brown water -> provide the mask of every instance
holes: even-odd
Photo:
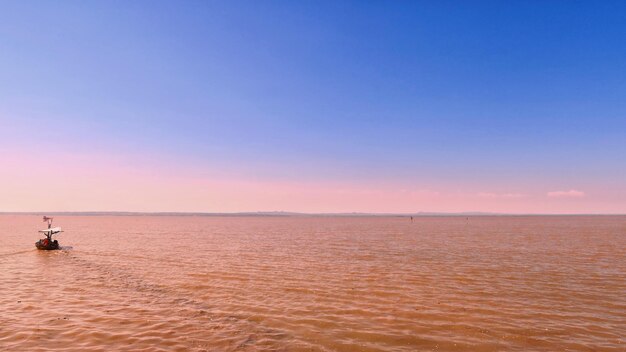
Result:
[[[36,230],[43,227],[39,216],[4,215],[0,217],[0,341],[1,351],[202,351],[260,350],[311,351],[626,351],[626,217],[447,217],[417,218],[413,224],[406,218],[247,217],[203,217],[101,216],[55,217],[55,225],[67,230],[58,237],[64,250],[47,252],[35,250]]]

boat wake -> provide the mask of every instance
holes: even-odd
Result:
[[[17,252],[4,253],[0,253],[0,257],[8,257],[10,256],[22,254],[32,252],[37,249],[27,249],[29,250],[15,251]]]
[[[117,320],[124,321],[129,325],[134,325],[129,321],[136,321],[138,325],[135,328],[148,338],[158,338],[174,347],[189,350],[205,350],[218,345],[220,350],[257,351],[265,350],[274,351],[285,350],[286,343],[292,336],[280,329],[267,327],[263,324],[237,312],[227,312],[208,302],[193,297],[172,287],[156,284],[140,277],[116,265],[100,262],[76,253],[69,252],[64,262],[71,266],[71,272],[81,272],[81,286],[76,292],[90,291],[91,300],[102,303],[97,297],[96,290],[107,297],[106,310],[91,318],[94,321],[109,321]],[[119,301],[113,304],[107,299],[114,295]],[[185,333],[177,336],[176,331]],[[116,338],[126,337],[121,334]]]

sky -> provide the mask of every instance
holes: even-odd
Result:
[[[0,211],[126,211],[225,212],[263,211],[395,213],[399,212],[626,213],[626,2],[618,1],[28,1],[0,0]]]

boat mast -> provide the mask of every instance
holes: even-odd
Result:
[[[48,229],[52,228],[51,227],[52,222],[53,218],[51,217],[44,216],[43,218],[44,222],[47,221],[48,223]],[[45,234],[49,241],[50,240],[51,240],[52,233],[53,232],[49,231],[46,233]]]

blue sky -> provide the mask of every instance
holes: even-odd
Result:
[[[19,150],[30,153],[66,153],[74,151],[149,160],[225,170],[241,178],[273,182],[381,182],[465,192],[541,193],[585,188],[588,195],[626,194],[624,179],[626,152],[626,2],[456,1],[339,2],[305,1],[140,1],[44,2],[2,1],[0,7],[0,131],[5,151]],[[54,144],[40,141],[54,134]],[[626,199],[617,200],[619,210]]]

